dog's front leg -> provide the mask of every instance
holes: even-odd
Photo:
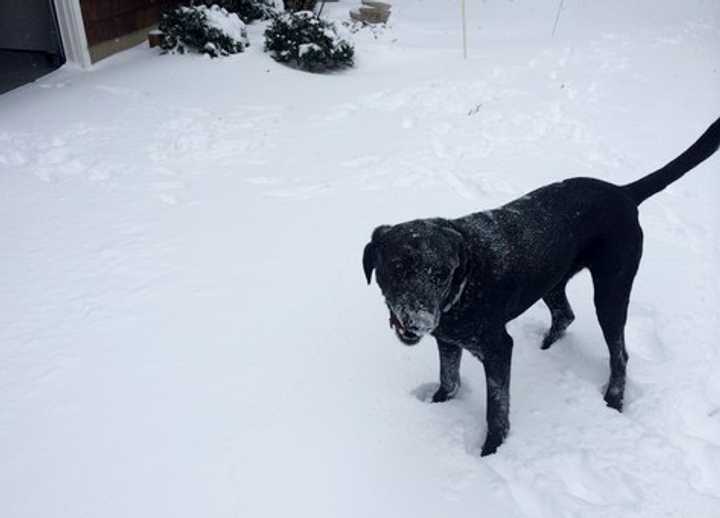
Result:
[[[459,373],[462,351],[460,347],[438,339],[437,341],[439,354],[440,366],[440,386],[432,398],[432,402],[444,402],[454,397],[461,386]]]
[[[486,409],[487,427],[487,436],[481,452],[482,457],[494,453],[506,437],[510,429],[509,416],[509,402],[510,372],[513,341],[504,329],[483,350],[482,360],[486,377],[487,405]]]

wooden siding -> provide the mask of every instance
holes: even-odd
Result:
[[[180,4],[182,0],[80,0],[84,23],[89,47],[99,43],[109,41],[151,26],[157,23],[162,9]]]

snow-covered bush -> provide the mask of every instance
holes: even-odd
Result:
[[[309,71],[322,71],[353,66],[354,49],[351,43],[339,35],[337,26],[333,23],[319,18],[309,11],[302,11],[295,13],[285,13],[275,18],[265,31],[265,48],[276,61],[290,64]]]
[[[158,29],[164,34],[160,45],[165,51],[183,53],[191,50],[207,54],[213,57],[224,56],[242,52],[248,44],[245,26],[238,16],[216,5],[209,7],[202,5],[195,5],[187,7],[182,6],[163,12]]]
[[[307,11],[314,11],[317,4],[318,0],[283,0],[283,5],[285,10],[290,12]]]
[[[223,8],[229,12],[237,14],[240,19],[245,23],[252,23],[253,21],[270,19],[275,14],[275,5],[273,0],[202,0],[202,3],[209,6],[217,5]]]

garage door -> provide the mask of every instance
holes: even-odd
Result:
[[[35,80],[57,68],[64,62],[64,57],[53,4],[52,0],[0,0],[0,93],[4,92]]]

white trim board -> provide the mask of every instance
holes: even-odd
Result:
[[[90,68],[91,62],[80,4],[78,0],[51,0],[55,4],[60,32],[67,61],[80,65],[83,68]]]

